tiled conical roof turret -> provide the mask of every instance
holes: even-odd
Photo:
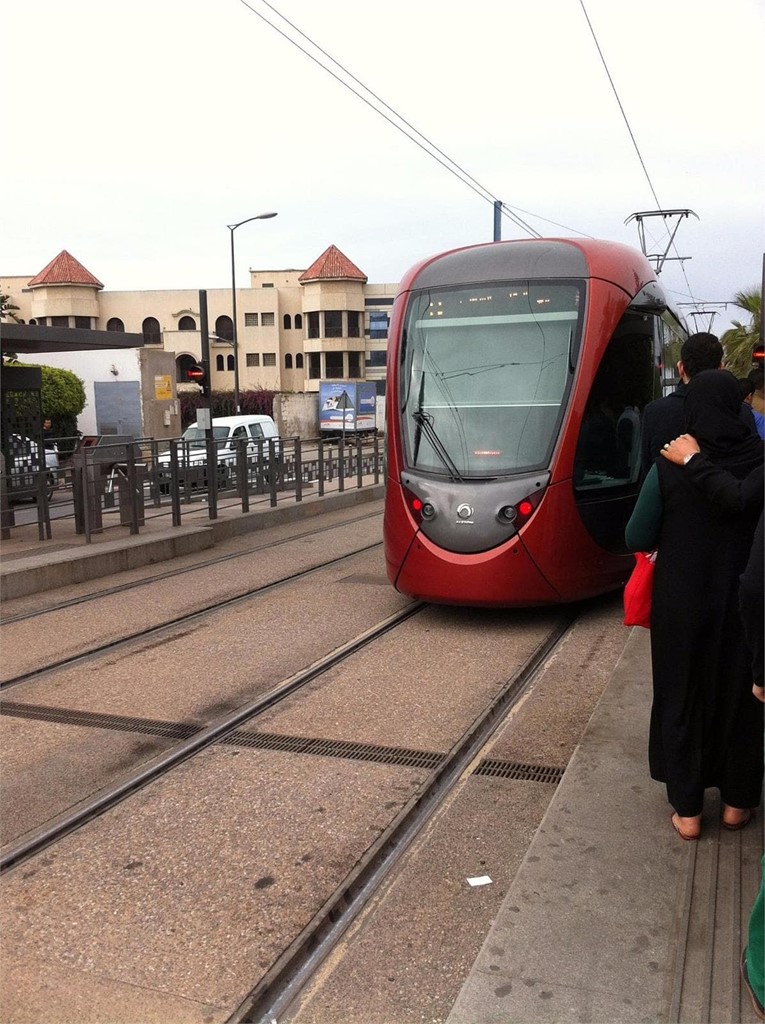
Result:
[[[83,285],[103,289],[104,285],[85,268],[66,250],[62,250],[49,264],[28,283],[28,287],[38,287],[54,285]]]
[[[339,279],[349,279],[367,283],[368,277],[357,267],[334,245],[330,245],[325,251],[299,278],[300,283],[316,280]]]

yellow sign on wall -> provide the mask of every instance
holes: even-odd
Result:
[[[172,400],[172,379],[170,375],[154,375],[155,400],[168,401]]]

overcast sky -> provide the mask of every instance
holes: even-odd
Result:
[[[665,265],[661,280],[676,302],[696,302],[719,311],[711,329],[720,334],[742,311],[711,306],[761,282],[765,236],[763,4],[758,0],[645,0],[633,6],[611,0],[583,0],[626,117],[627,127],[579,0],[388,0],[383,4],[332,0],[188,0],[40,0],[14,3],[3,14],[4,45],[0,71],[3,135],[0,275],[35,274],[66,248],[111,290],[230,287],[229,224],[272,209],[279,217],[236,230],[237,285],[247,285],[247,269],[304,268],[334,243],[375,282],[395,282],[418,260],[446,248],[492,240],[494,196],[515,208],[541,234],[568,237],[586,235],[640,245],[631,213],[662,208],[694,210],[679,226],[674,254],[691,258]],[[475,180],[471,189],[252,12],[256,10],[327,63],[279,14],[317,43]],[[653,252],[664,251],[665,226],[661,218],[647,222]],[[505,217],[502,238],[529,237]],[[708,318],[691,318],[690,326],[707,330]]]

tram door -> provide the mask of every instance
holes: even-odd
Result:
[[[598,545],[614,553],[626,553],[624,530],[634,507],[640,485],[642,411],[649,402],[661,394],[661,382],[658,368],[660,355],[658,318],[651,314],[628,311],[618,325],[604,354],[593,382],[579,434],[574,465],[574,495],[582,521]]]

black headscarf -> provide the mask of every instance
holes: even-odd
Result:
[[[741,416],[742,405],[739,386],[733,374],[723,370],[708,370],[695,375],[689,382],[685,396],[685,413],[687,430],[697,441],[704,455],[711,461],[723,466],[740,478],[763,462],[764,446],[763,442],[754,431],[750,430]]]

